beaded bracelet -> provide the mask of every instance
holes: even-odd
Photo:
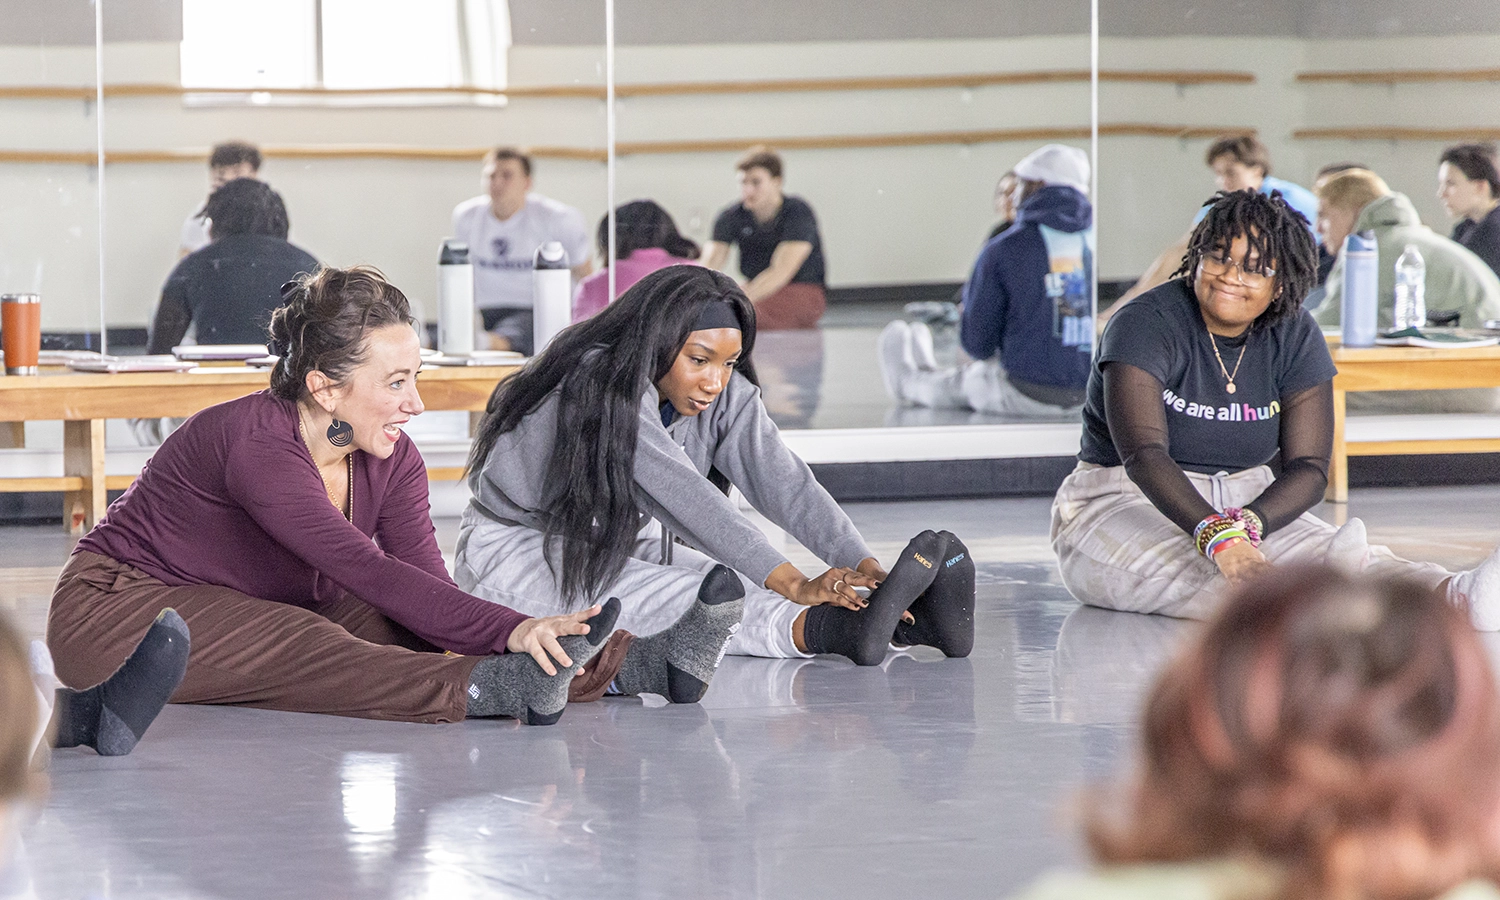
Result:
[[[1242,521],[1225,515],[1211,514],[1194,528],[1194,541],[1196,548],[1201,555],[1210,560],[1219,551],[1242,541],[1252,543],[1250,533]]]
[[[1228,508],[1224,510],[1224,514],[1242,524],[1247,533],[1249,542],[1254,546],[1258,547],[1263,540],[1264,528],[1262,521],[1254,511],[1248,508]]]

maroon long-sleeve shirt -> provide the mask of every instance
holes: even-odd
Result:
[[[347,590],[427,641],[458,654],[503,653],[510,631],[527,617],[514,610],[473,597],[456,587],[444,566],[431,524],[425,463],[410,439],[402,434],[389,460],[354,451],[352,525],[328,500],[326,488],[299,433],[296,404],[261,392],[201,411],[165,440],[138,478],[75,549],[101,554],[138,568],[170,585],[210,584],[228,587],[252,597],[314,609]]]

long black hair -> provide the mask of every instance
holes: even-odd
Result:
[[[1275,267],[1276,292],[1269,307],[1252,323],[1252,327],[1275,324],[1298,315],[1308,293],[1317,283],[1318,255],[1306,217],[1289,205],[1278,189],[1267,195],[1249,189],[1231,192],[1218,192],[1205,205],[1209,211],[1192,233],[1187,250],[1179,267],[1172,276],[1194,278],[1201,259],[1207,254],[1227,251],[1237,237],[1243,236],[1260,259]]]
[[[618,206],[615,211],[616,231],[616,259],[627,259],[635,250],[651,248],[663,249],[672,256],[684,259],[696,259],[701,251],[698,244],[680,234],[672,217],[663,207],[651,200],[636,200]],[[601,256],[608,257],[609,217],[601,217],[596,233],[596,242]]]
[[[726,301],[732,306],[742,331],[742,349],[735,371],[758,384],[751,360],[756,331],[754,307],[733,280],[720,272],[694,265],[673,265],[647,275],[597,315],[565,329],[518,374],[499,384],[490,399],[467,465],[470,472],[483,469],[498,440],[558,392],[557,430],[542,501],[546,522],[544,543],[548,565],[558,578],[564,598],[576,606],[593,599],[618,577],[631,553],[640,526],[634,466],[642,399],[671,369],[706,304]],[[560,542],[561,559],[554,557]]]

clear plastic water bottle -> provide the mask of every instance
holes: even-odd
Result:
[[[1417,247],[1409,243],[1395,264],[1395,299],[1393,315],[1393,329],[1400,330],[1411,328],[1422,329],[1426,323],[1425,292],[1425,263]]]

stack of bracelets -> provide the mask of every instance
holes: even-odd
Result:
[[[1243,508],[1226,508],[1222,514],[1211,514],[1195,527],[1193,537],[1198,552],[1207,559],[1212,560],[1219,551],[1243,542],[1258,547],[1263,537],[1263,523],[1252,510]]]

